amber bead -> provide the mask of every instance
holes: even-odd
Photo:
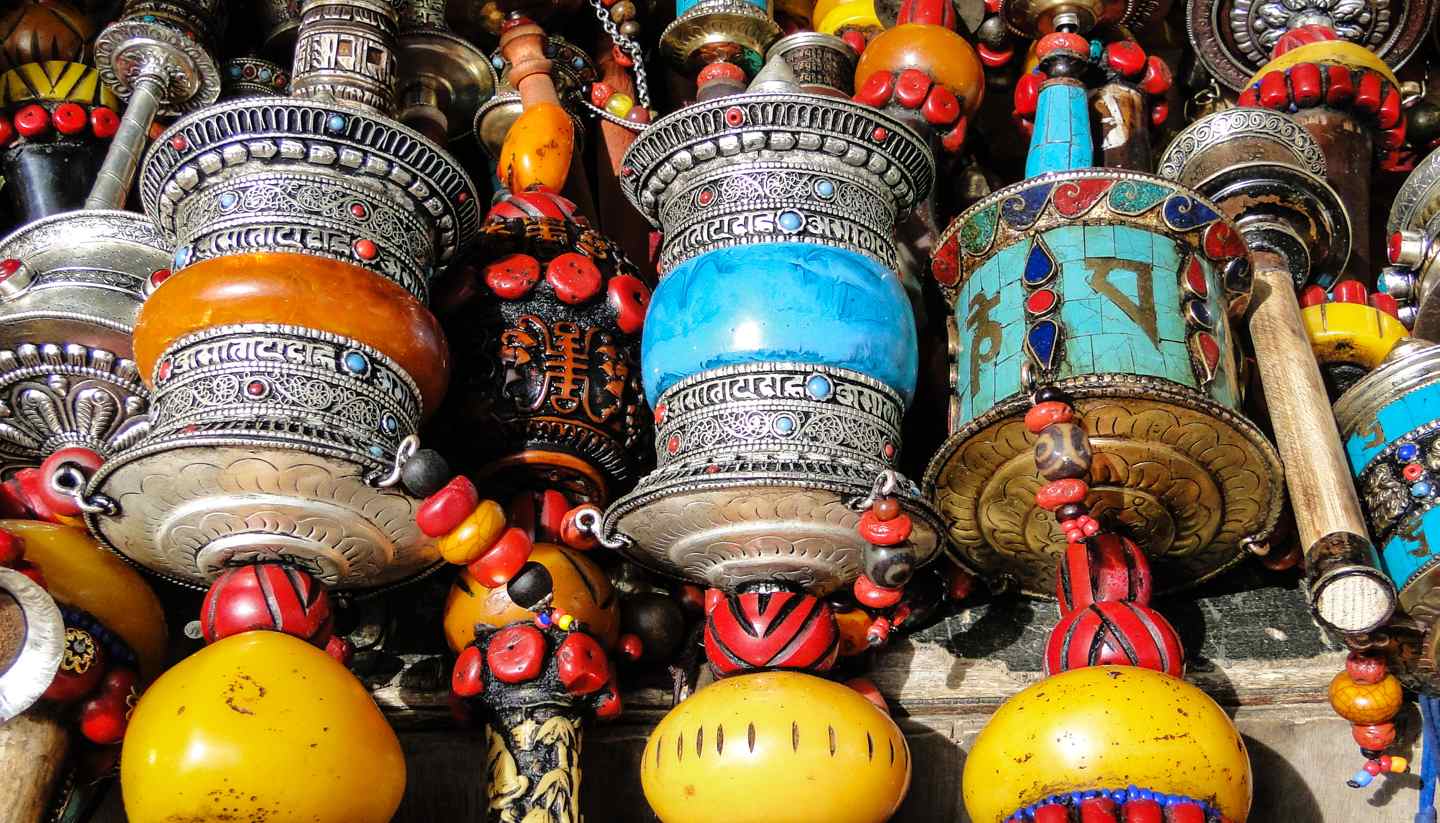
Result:
[[[538,187],[561,192],[567,179],[574,147],[574,125],[568,113],[557,103],[542,102],[527,107],[514,123],[505,137],[497,170],[498,179],[511,191],[523,191]]]
[[[972,114],[980,105],[984,88],[983,68],[973,48],[956,32],[940,26],[920,24],[902,24],[886,31],[870,42],[858,61],[855,76],[856,88],[860,87],[877,71],[897,73],[909,69],[917,69],[954,94],[959,100],[963,114]]]
[[[1329,688],[1329,699],[1332,707],[1340,716],[1354,724],[1367,725],[1387,722],[1397,714],[1403,702],[1403,691],[1398,679],[1388,674],[1378,682],[1371,684],[1357,683],[1347,672],[1341,671],[1332,681]]]
[[[368,270],[354,265],[309,255],[278,253],[250,253],[224,256],[196,263],[168,279],[145,301],[134,331],[135,358],[147,383],[160,356],[179,337],[214,326],[247,323],[278,323],[316,329],[358,340],[389,356],[417,382],[427,411],[438,407],[448,381],[449,355],[440,326],[428,309],[404,288]]]

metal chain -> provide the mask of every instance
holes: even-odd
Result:
[[[648,110],[650,105],[647,77],[641,47],[635,40],[621,33],[602,0],[589,0],[591,7],[606,33],[617,47],[632,59],[636,90],[636,103]],[[588,106],[609,120],[623,126],[637,130],[643,129],[644,124],[637,124],[614,116],[586,100]]]

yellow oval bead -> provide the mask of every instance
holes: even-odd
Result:
[[[904,737],[892,719],[853,688],[796,672],[761,672],[724,679],[705,687],[670,711],[650,734],[641,764],[642,787],[656,815],[666,823],[882,823],[893,816],[905,795],[911,778],[910,753]]]
[[[527,107],[510,128],[503,143],[497,173],[501,182],[512,191],[521,191],[541,187],[556,191],[562,190],[567,178],[574,146],[574,126],[568,114],[559,104],[544,102]]]
[[[1332,707],[1337,714],[1354,724],[1367,725],[1388,722],[1397,714],[1403,703],[1404,698],[1401,684],[1394,675],[1387,675],[1375,684],[1364,684],[1355,682],[1346,671],[1341,671],[1333,678],[1328,691],[1328,696]]]
[[[134,710],[121,752],[120,775],[126,818],[133,823],[164,823],[172,821],[305,821],[309,823],[387,823],[396,812],[405,786],[405,762],[397,737],[364,686],[328,654],[295,637],[272,631],[252,631],[222,639],[176,664],[145,691]]]
[[[605,109],[610,113],[618,117],[625,117],[634,106],[634,101],[630,96],[622,93],[617,92],[612,94],[605,104]]]
[[[1379,365],[1394,347],[1408,332],[1398,320],[1380,309],[1365,304],[1338,302],[1328,302],[1305,307],[1302,311],[1302,316],[1316,359],[1325,364],[1349,363],[1371,369]]]
[[[569,630],[573,624],[573,616],[566,614],[560,617],[558,621],[559,627],[563,630]]]
[[[499,504],[491,500],[482,500],[479,505],[460,525],[437,541],[437,548],[442,557],[449,563],[464,565],[476,559],[494,544],[506,527],[506,516]]]

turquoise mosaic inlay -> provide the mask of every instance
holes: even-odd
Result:
[[[1064,83],[1052,83],[1043,87],[1039,96],[1025,172],[1027,178],[1047,173],[1090,167],[1094,165],[1094,152],[1090,126],[1087,90],[1081,86]]]
[[[1035,277],[1048,257],[1059,268],[1050,285],[1059,297],[1059,309],[1051,315],[1060,325],[1053,377],[1058,380],[1086,374],[1125,374],[1153,376],[1199,390],[1215,401],[1233,408],[1239,397],[1228,329],[1215,296],[1221,293],[1214,265],[1201,259],[1210,288],[1206,306],[1216,321],[1214,333],[1223,355],[1214,380],[1206,387],[1192,365],[1181,281],[1189,256],[1185,249],[1167,236],[1138,227],[1118,225],[1090,226],[1067,225],[1047,230],[1038,237],[1044,251],[1033,249],[1033,241],[1020,241],[994,254],[959,287],[955,310],[959,333],[957,392],[960,403],[957,425],[970,421],[1005,399],[1021,392],[1021,367],[1026,359],[1025,273]]]

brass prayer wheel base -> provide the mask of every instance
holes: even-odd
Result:
[[[1074,397],[1077,416],[1084,421],[1095,453],[1087,502],[1097,520],[1116,523],[1147,548],[1159,590],[1172,590],[1196,585],[1220,573],[1243,558],[1246,538],[1264,538],[1278,521],[1282,500],[1282,467],[1274,448],[1257,428],[1238,413],[1162,379],[1111,374],[1079,376],[1052,384]],[[1034,495],[1044,482],[1034,464],[1032,436],[1022,421],[1030,399],[1022,395],[1001,403],[948,438],[928,468],[922,485],[950,526],[949,538],[960,560],[989,580],[1014,585],[1028,595],[1052,598],[1056,568],[1067,543],[1051,514],[1036,507]]]

